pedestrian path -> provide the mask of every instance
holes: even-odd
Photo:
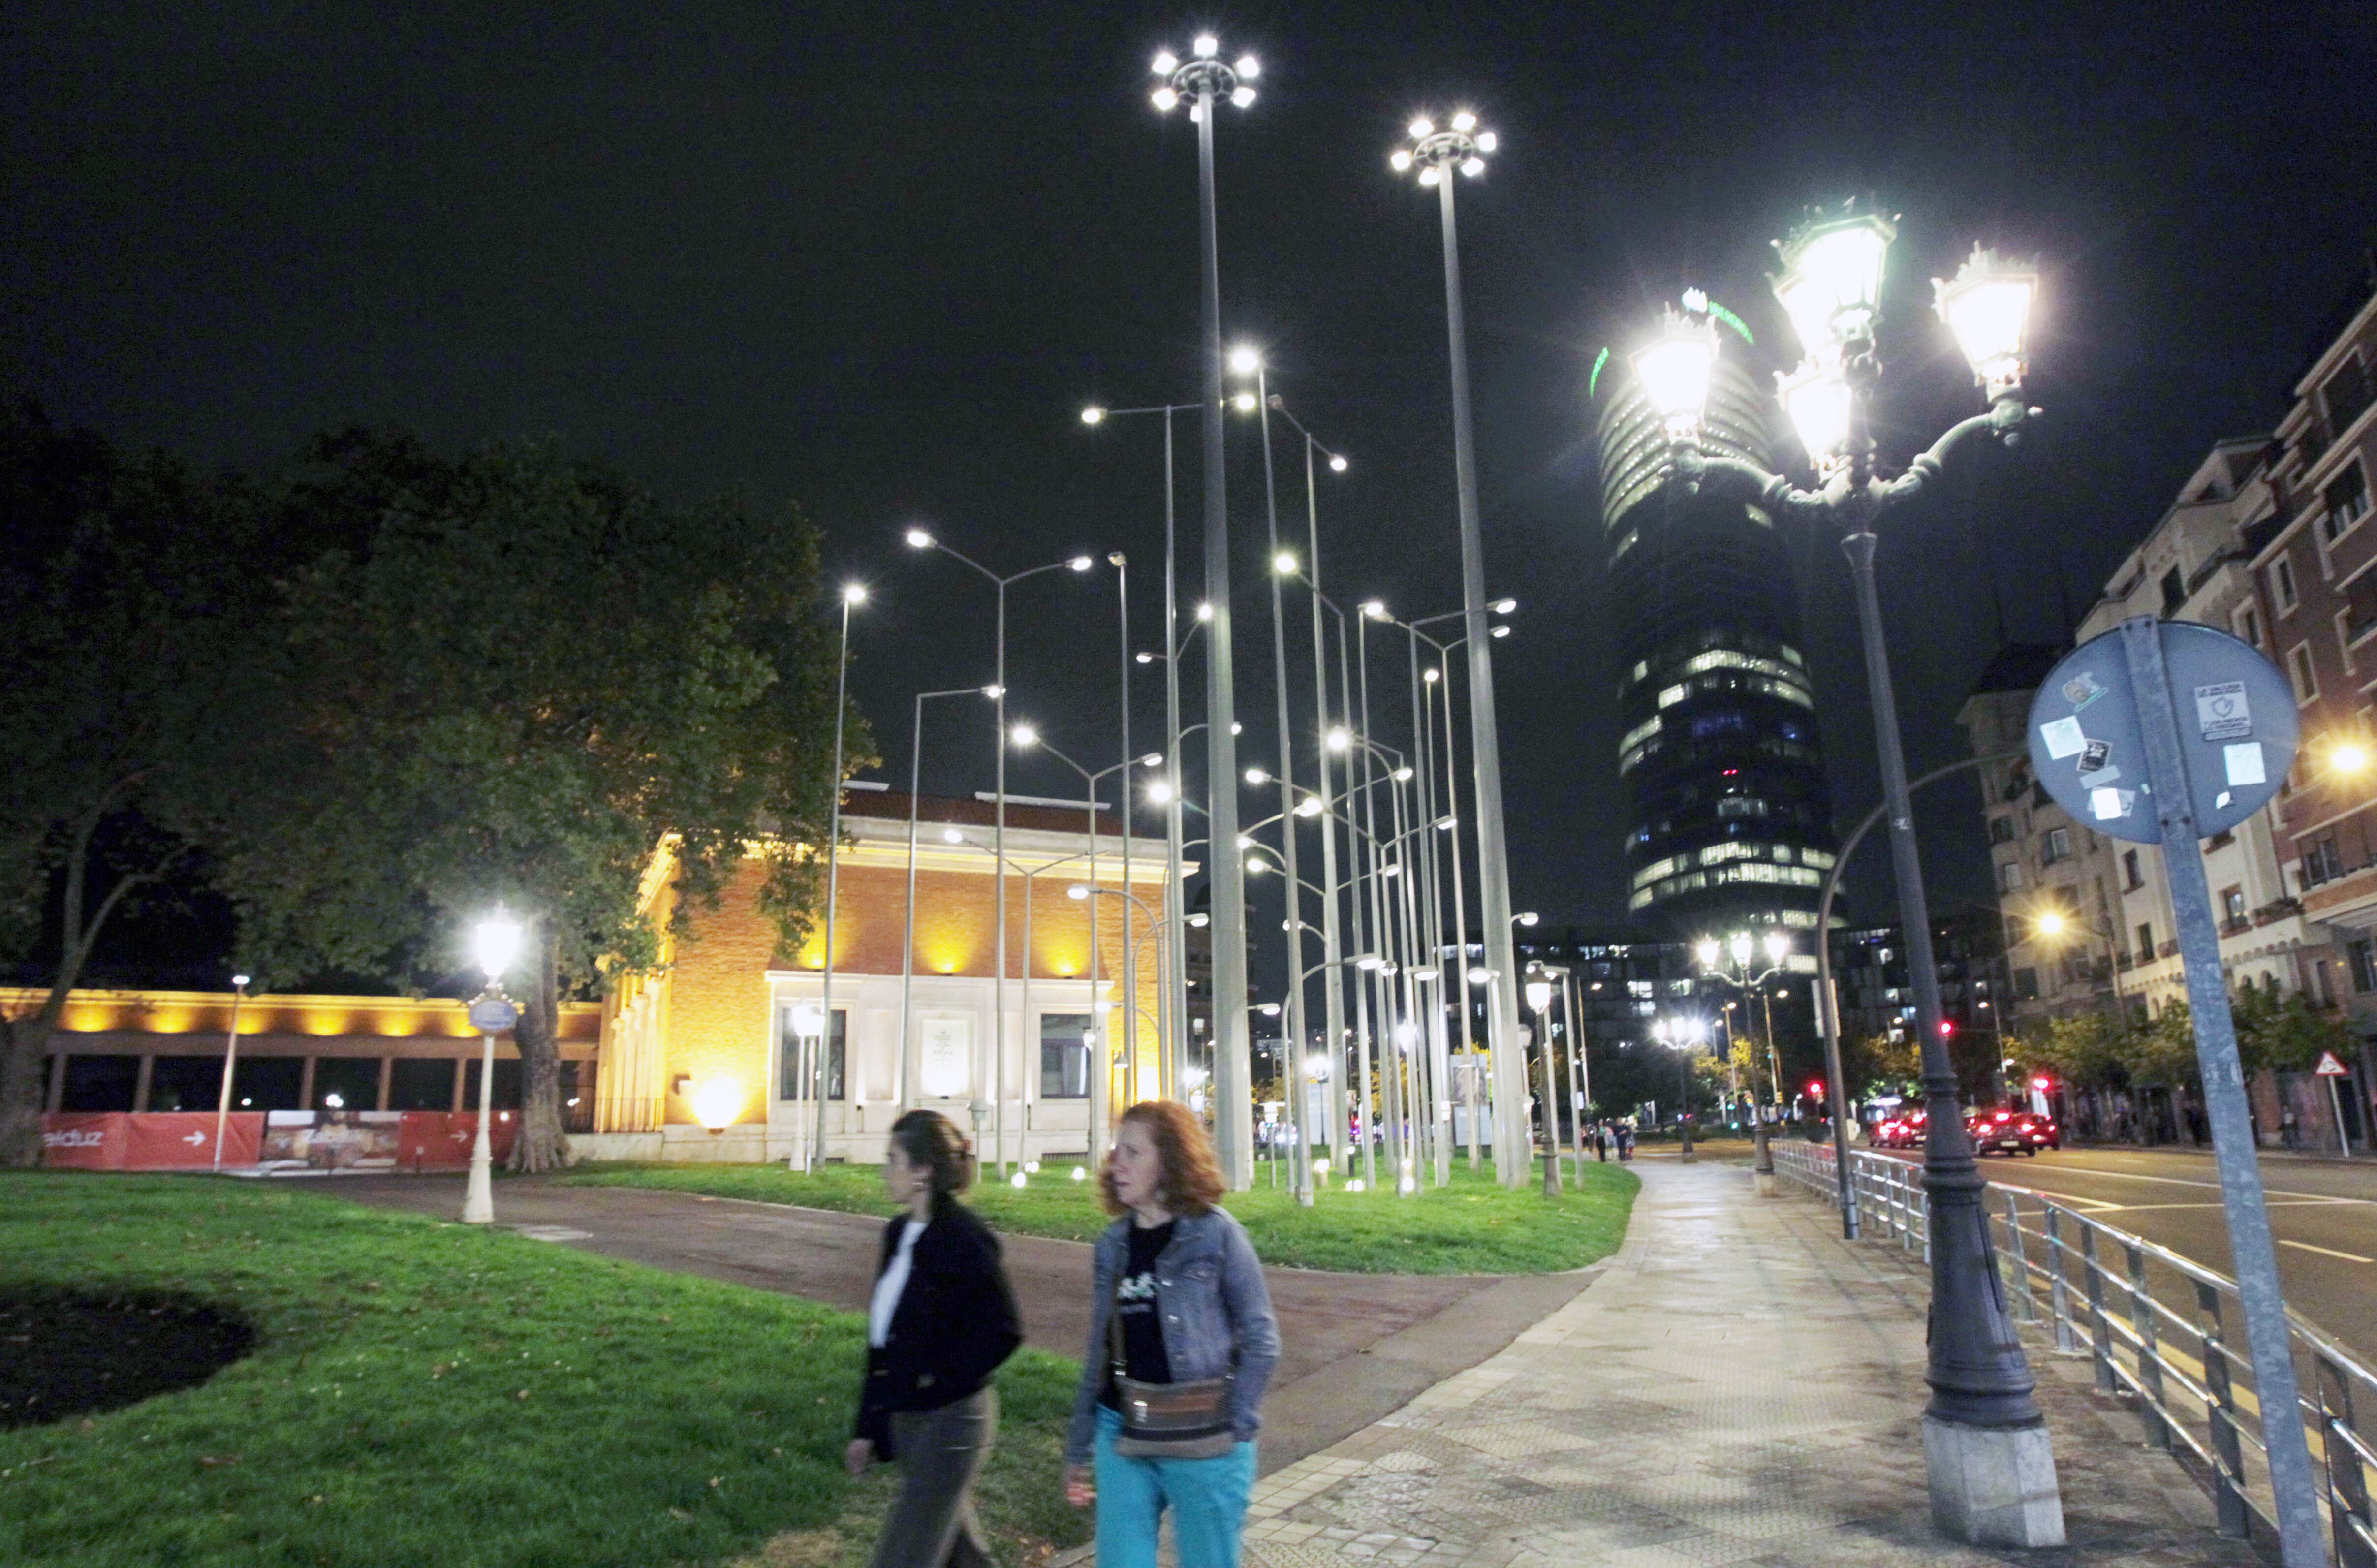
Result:
[[[1890,1251],[1840,1240],[1824,1206],[1793,1198],[1757,1200],[1742,1167],[1701,1164],[1639,1167],[1644,1184],[1624,1249],[1590,1288],[1487,1360],[1437,1384],[1387,1418],[1259,1482],[1248,1532],[1248,1562],[1259,1568],[1335,1568],[1347,1563],[1505,1568],[1742,1564],[1771,1568],[2026,1563],[2120,1568],[2256,1563],[2249,1548],[2214,1534],[2210,1502],[2170,1458],[2144,1447],[2135,1422],[2088,1388],[2085,1368],[2033,1349],[2060,1473],[2070,1546],[2033,1553],[1973,1548],[1937,1538],[1930,1528],[1921,1440],[1926,1280]]]

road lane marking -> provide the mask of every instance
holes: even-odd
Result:
[[[2187,1210],[2217,1211],[2225,1208],[2225,1203],[2217,1202],[2123,1204],[2107,1203],[2104,1209],[2120,1212],[2151,1212]],[[2318,1200],[2277,1199],[2266,1202],[2265,1206],[2271,1208],[2305,1206],[2329,1206]],[[2063,1202],[2072,1202],[2068,1197]]]
[[[2041,1171],[2051,1171],[2067,1174],[2076,1178],[2094,1178],[2164,1183],[2213,1191],[2220,1191],[2219,1182],[2147,1175],[2133,1172],[2058,1163],[2037,1168]],[[2288,1198],[2309,1203],[2377,1206],[2377,1200],[2265,1188],[2265,1196]],[[1904,1162],[1919,1166],[1921,1162],[1910,1156]],[[2049,1195],[2066,1198],[2071,1195],[2054,1191]],[[2016,1186],[2010,1182],[2000,1182],[2003,1186]],[[2025,1188],[2029,1191],[2046,1191],[2038,1188]]]
[[[2333,1250],[2287,1239],[2279,1239],[2277,1244],[2341,1260],[2365,1264],[2377,1263],[2377,1259]]]

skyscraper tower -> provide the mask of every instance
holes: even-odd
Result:
[[[1596,389],[1604,537],[1623,730],[1618,763],[1629,801],[1629,913],[1664,934],[1686,940],[1776,925],[1803,933],[1798,949],[1810,952],[1818,899],[1835,841],[1789,552],[1775,521],[1762,509],[1660,484],[1666,449],[1660,422],[1622,358],[1611,360]],[[1766,393],[1732,354],[1714,363],[1701,436],[1703,449],[1773,469]]]

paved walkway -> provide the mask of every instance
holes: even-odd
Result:
[[[1254,1568],[1332,1568],[1348,1563],[1503,1568],[1740,1564],[1774,1568],[2020,1563],[2114,1568],[2255,1564],[2250,1550],[2215,1535],[2209,1501],[2169,1459],[2143,1446],[2135,1421],[2089,1391],[2085,1368],[2033,1349],[2059,1463],[2071,1546],[2052,1552],[1989,1551],[1942,1541],[1930,1529],[1920,1436],[1926,1282],[1886,1249],[1840,1241],[1825,1207],[1798,1198],[1753,1199],[1748,1172],[1734,1167],[1648,1164],[1625,1248],[1589,1288],[1487,1360],[1441,1382],[1381,1421],[1259,1482],[1248,1534]]]
[[[1547,1275],[1370,1275],[1267,1267],[1266,1275],[1282,1329],[1283,1359],[1265,1406],[1264,1466],[1283,1466],[1364,1429],[1450,1376],[1494,1354],[1584,1289],[1595,1271]],[[646,1189],[566,1186],[525,1177],[498,1183],[494,1195],[497,1224],[528,1237],[862,1311],[869,1302],[883,1222],[879,1217]],[[1020,1300],[1028,1344],[1071,1359],[1081,1355],[1089,1323],[1091,1248],[1081,1243],[1002,1233],[1002,1253]],[[327,1195],[451,1218],[460,1212],[465,1179],[458,1176],[351,1176],[313,1184]]]

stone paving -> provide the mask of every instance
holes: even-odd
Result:
[[[1930,1528],[1920,1435],[1925,1280],[1892,1250],[1840,1240],[1825,1206],[1794,1198],[1754,1199],[1746,1169],[1702,1164],[1640,1167],[1644,1185],[1624,1250],[1591,1287],[1492,1358],[1438,1384],[1377,1424],[1260,1480],[1250,1511],[1246,1556],[1253,1568],[1344,1568],[1344,1564],[1481,1568],[1604,1564],[1638,1568],[1846,1568],[2029,1563],[2111,1568],[2258,1562],[2246,1545],[2216,1537],[2209,1500],[2169,1458],[2144,1447],[2135,1420],[2088,1388],[2085,1368],[2032,1347],[2062,1484],[2070,1546],[2044,1551],[1975,1549],[1937,1538]]]

